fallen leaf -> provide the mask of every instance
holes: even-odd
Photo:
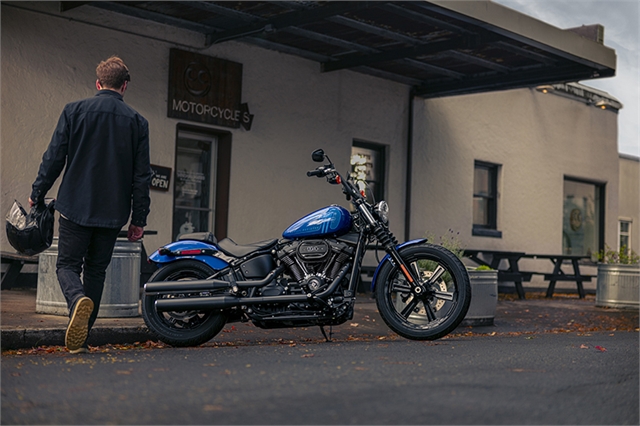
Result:
[[[580,349],[588,349],[589,347],[589,346],[582,344],[580,347]]]
[[[603,347],[599,346],[595,346],[595,350],[596,349],[603,352],[607,351],[607,349]]]
[[[315,355],[311,353],[312,354],[304,354],[300,357],[305,358],[314,357]]]
[[[219,405],[205,405],[203,408],[204,411],[223,411],[223,407]]]
[[[358,327],[360,325],[357,323],[351,323],[350,326],[354,327]]]

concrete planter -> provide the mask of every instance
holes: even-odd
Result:
[[[602,263],[598,265],[598,270],[596,294],[596,306],[602,307],[625,308],[631,308],[638,309],[640,306],[640,264],[629,265],[621,264],[606,264]]]
[[[472,294],[471,303],[467,314],[460,326],[482,326],[493,325],[495,316],[498,294],[498,271],[494,270],[484,270],[468,269]]]

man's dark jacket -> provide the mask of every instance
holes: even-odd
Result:
[[[150,204],[149,187],[152,174],[150,167],[148,121],[126,104],[120,94],[111,90],[101,90],[94,97],[68,104],[64,108],[48,148],[44,154],[37,177],[32,187],[31,200],[37,203],[43,199],[66,165],[66,169],[56,199],[55,208],[70,221],[83,226],[111,228],[121,228],[126,224],[132,211],[131,223],[141,227],[145,226]]]

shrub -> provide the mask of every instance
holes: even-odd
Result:
[[[610,264],[640,264],[640,257],[633,249],[629,249],[625,246],[620,247],[617,251],[612,249],[607,245],[605,245],[605,249],[600,251],[598,254],[598,258],[599,262]]]

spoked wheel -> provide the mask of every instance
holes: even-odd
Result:
[[[382,266],[376,280],[376,298],[379,312],[384,321],[393,331],[406,338],[416,340],[434,340],[446,335],[456,328],[464,318],[468,310],[471,297],[471,290],[468,275],[463,264],[454,254],[440,246],[422,244],[401,249],[400,254],[420,288],[414,291],[401,270],[388,261]]]
[[[155,301],[161,298],[190,297],[198,297],[200,294],[171,294],[169,295],[144,295],[142,305],[142,315],[147,326],[161,341],[173,346],[196,346],[207,342],[220,332],[226,323],[226,317],[221,311],[186,311],[158,312],[155,308]],[[201,280],[213,275],[214,271],[204,263],[191,260],[181,260],[163,267],[157,271],[150,277],[149,282],[162,281]]]

